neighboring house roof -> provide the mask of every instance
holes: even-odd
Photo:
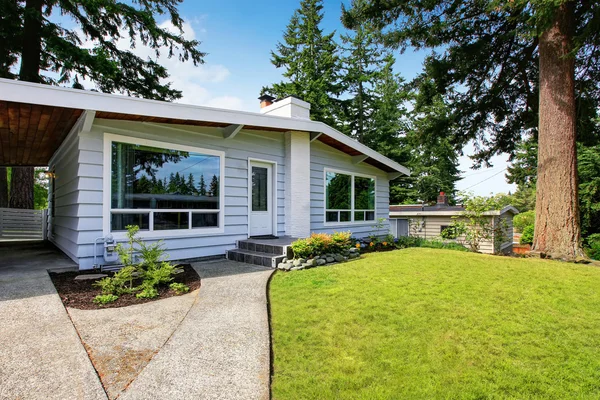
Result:
[[[400,217],[423,216],[454,216],[461,215],[466,209],[462,206],[450,206],[438,205],[432,206],[410,205],[392,205],[389,207],[390,211],[390,217]],[[493,216],[502,215],[508,212],[513,214],[517,214],[520,212],[514,207],[509,205],[500,210],[494,210],[485,212],[484,215],[488,215]]]
[[[224,137],[236,134],[241,128],[249,130],[262,130],[283,132],[290,131],[305,131],[311,133],[311,140],[318,140],[353,157],[356,163],[364,162],[389,173],[389,178],[393,179],[403,174],[410,175],[410,171],[405,167],[321,122],[304,119],[280,117],[255,113],[173,103],[45,85],[5,79],[0,79],[0,142],[6,150],[0,157],[0,165],[45,165],[54,152],[49,150],[39,151],[28,149],[18,154],[16,148],[23,143],[30,143],[33,138],[44,137],[47,148],[57,148],[80,117],[91,114],[93,118],[128,120],[149,123],[163,123],[213,127],[222,128]],[[17,140],[15,135],[10,136],[10,131],[18,132],[21,137]]]

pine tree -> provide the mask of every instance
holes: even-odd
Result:
[[[209,195],[212,196],[216,197],[219,196],[219,180],[216,175],[213,175],[213,177],[211,181],[209,191]]]
[[[373,123],[372,116],[376,109],[376,97],[374,90],[380,76],[380,70],[385,63],[386,54],[382,51],[376,39],[376,31],[368,21],[356,25],[349,34],[341,35],[342,45],[345,54],[342,59],[343,71],[343,86],[349,98],[342,102],[344,111],[344,124],[343,131],[362,143],[366,142],[365,136],[376,134],[377,128]],[[354,0],[351,6],[361,8],[366,4],[366,0]]]
[[[426,60],[430,75],[435,81],[435,90],[449,101],[458,128],[450,142],[460,149],[471,140],[481,145],[475,157],[476,162],[489,164],[491,156],[504,152],[513,154],[522,137],[536,133],[539,147],[536,216],[536,227],[533,249],[543,255],[570,260],[583,256],[577,193],[576,131],[589,123],[590,114],[580,112],[600,106],[600,87],[596,84],[600,72],[600,64],[595,62],[600,54],[600,37],[597,33],[598,2],[565,0],[555,1],[529,0],[468,0],[459,2],[443,0],[399,0],[391,2],[373,2],[361,9],[343,10],[343,22],[351,28],[366,19],[382,30],[383,40],[390,46],[403,49],[410,45],[419,48],[443,48]],[[592,88],[589,93],[575,89],[582,87]],[[581,107],[587,101],[596,107]]]
[[[342,88],[339,82],[339,73],[340,65],[337,45],[334,40],[335,32],[325,35],[320,27],[323,17],[322,11],[323,7],[322,0],[302,0],[299,8],[292,16],[284,34],[283,41],[277,44],[276,52],[272,52],[272,64],[279,68],[285,68],[283,75],[286,80],[262,89],[262,93],[268,93],[276,97],[282,98],[291,95],[296,96],[311,104],[311,119],[324,122],[332,126],[338,126],[339,103],[337,97],[341,92]]]
[[[207,194],[206,185],[203,173],[201,176],[200,174],[200,180],[198,186],[198,191],[200,196],[206,196]]]
[[[196,194],[196,190],[194,177],[192,173],[191,172],[188,176],[187,185],[187,190],[188,194]]]
[[[204,54],[198,50],[199,41],[185,39],[182,34],[183,21],[177,10],[178,0],[149,0],[122,3],[111,0],[60,1],[48,0],[4,1],[0,3],[0,77],[47,84],[69,84],[82,89],[79,78],[85,78],[95,84],[97,90],[109,93],[118,92],[133,96],[161,100],[173,100],[181,97],[181,92],[172,88],[170,83],[164,81],[169,77],[168,71],[151,57],[145,58],[137,56],[129,49],[122,50],[117,47],[117,39],[129,37],[133,47],[140,42],[157,51],[164,46],[167,57],[171,57],[178,53],[181,61],[191,60],[195,65],[203,62]],[[14,174],[11,185],[12,206],[33,208],[33,167],[24,167]],[[159,25],[155,18],[166,14],[178,33]],[[62,25],[47,17],[51,14],[61,16],[61,21],[71,21]],[[0,172],[0,186],[7,186],[6,176]],[[91,46],[82,45],[85,40],[92,42]],[[18,66],[18,73],[14,72]]]

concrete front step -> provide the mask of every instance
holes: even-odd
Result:
[[[263,243],[259,243],[253,240],[240,240],[237,244],[237,249],[248,251],[260,253],[266,253],[278,256],[286,254],[287,246],[279,245],[275,245]]]
[[[247,263],[247,264],[251,264],[263,266],[271,268],[276,268],[277,266],[285,257],[283,254],[276,255],[271,253],[252,251],[243,249],[239,248],[241,249],[236,249],[227,251],[227,259],[229,260]]]

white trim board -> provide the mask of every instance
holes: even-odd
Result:
[[[278,165],[276,161],[256,158],[248,157],[248,169],[247,192],[248,201],[247,216],[247,234],[249,239],[251,230],[250,216],[252,204],[251,193],[251,186],[252,178],[251,163],[254,162],[268,164],[272,164],[272,190],[272,235],[277,236],[278,234],[278,199],[277,195],[278,187],[277,189],[278,181]]]

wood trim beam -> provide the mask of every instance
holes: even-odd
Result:
[[[96,111],[90,110],[85,110],[82,117],[83,117],[83,121],[82,130],[84,132],[89,132],[91,129],[96,115]]]
[[[322,134],[321,132],[310,132],[310,142],[312,142],[319,138]]]
[[[392,172],[388,173],[388,178],[390,181],[395,179],[403,175],[403,173],[397,172]]]
[[[241,130],[244,126],[243,124],[233,124],[223,128],[222,127],[223,137],[226,139],[231,139],[235,137]]]
[[[360,154],[361,155],[353,156],[352,157],[352,163],[355,164],[359,164],[369,158],[369,156],[368,155]]]

